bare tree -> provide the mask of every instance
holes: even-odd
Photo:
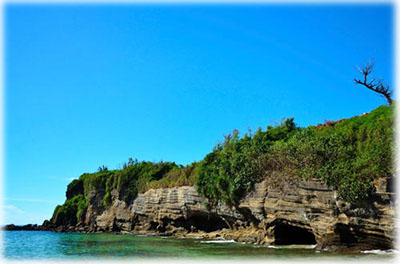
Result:
[[[372,76],[370,81],[368,81],[368,77],[371,73],[374,66],[374,63],[371,61],[370,63],[366,64],[364,68],[360,69],[362,68],[356,67],[363,76],[363,80],[355,79],[354,78],[355,83],[360,84],[384,97],[391,106],[392,103],[392,92],[389,86],[390,85],[385,86],[382,84],[382,80],[377,80],[374,78]]]

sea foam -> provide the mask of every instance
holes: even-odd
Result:
[[[200,243],[234,243],[237,241],[231,240],[211,240],[207,241],[200,241]]]

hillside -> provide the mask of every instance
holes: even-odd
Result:
[[[257,232],[263,232],[264,243],[275,241],[268,232],[279,223],[287,223],[313,235],[319,245],[334,245],[338,236],[349,236],[348,232],[368,245],[375,239],[383,223],[386,227],[379,232],[378,247],[388,247],[392,238],[391,232],[393,225],[390,183],[394,175],[393,106],[381,106],[367,114],[322,125],[303,128],[297,127],[293,118],[285,119],[280,124],[244,134],[241,138],[236,129],[214,148],[202,161],[183,166],[170,162],[155,163],[130,159],[120,170],[108,170],[104,166],[95,173],[85,173],[68,185],[65,203],[56,207],[51,221],[43,224],[53,230],[108,231],[163,232],[175,232],[177,227],[189,232],[195,230],[212,231],[217,227],[235,230],[239,226],[256,228]],[[304,217],[307,211],[312,215],[318,211],[314,226],[310,225],[310,219]],[[284,216],[280,216],[282,205],[294,200],[298,201],[286,209]],[[372,227],[355,224],[350,228],[349,220],[355,223],[373,223],[374,234],[368,231]],[[270,203],[268,207],[262,204],[252,205],[251,198],[254,194],[263,203]],[[266,212],[273,209],[272,213],[266,219]],[[236,239],[248,236],[241,233]],[[335,237],[327,236],[330,231]],[[347,229],[342,231],[344,222]],[[315,205],[320,206],[316,212]],[[288,209],[292,215],[287,215]]]

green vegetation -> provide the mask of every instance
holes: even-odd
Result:
[[[269,149],[277,142],[286,142],[298,129],[293,122],[294,118],[283,120],[281,124],[274,127],[269,126],[266,131],[258,130],[253,136],[250,132],[240,139],[238,130],[234,130],[232,134],[227,135],[224,142],[218,144],[211,153],[207,155],[201,163],[197,179],[197,189],[203,196],[208,198],[210,206],[214,206],[217,202],[221,201],[230,205],[234,205],[238,203],[241,198],[252,189],[255,182],[262,180],[265,176],[266,162],[264,153],[268,153]]]
[[[64,216],[76,222],[80,222],[87,207],[90,192],[95,189],[104,191],[103,206],[108,207],[116,197],[129,203],[135,199],[138,193],[142,193],[152,188],[163,188],[188,185],[195,185],[200,194],[207,198],[211,207],[221,202],[234,206],[252,189],[255,183],[265,179],[272,185],[279,185],[289,181],[316,179],[321,180],[337,191],[339,197],[350,202],[356,202],[365,199],[375,191],[373,183],[375,179],[394,175],[393,160],[394,147],[393,126],[394,106],[381,106],[368,114],[336,122],[327,122],[316,127],[298,128],[294,122],[294,118],[289,118],[274,126],[269,126],[265,131],[258,129],[254,134],[249,132],[240,137],[237,130],[226,136],[223,142],[216,145],[213,150],[201,161],[186,166],[178,165],[172,162],[140,162],[131,159],[118,170],[109,170],[104,165],[95,173],[86,173],[69,184],[66,193],[67,199],[64,205],[56,207],[53,218]]]
[[[94,173],[85,173],[73,181],[68,185],[66,194],[67,198],[66,202],[62,205],[57,206],[53,215],[53,219],[60,215],[66,217],[76,224],[81,220],[82,212],[86,212],[89,195],[92,190],[102,190],[105,194],[103,198],[103,206],[106,208],[111,205],[113,199],[113,195],[128,203],[132,202],[136,197],[138,193],[142,193],[155,186],[160,187],[188,185],[193,185],[195,176],[194,172],[196,164],[186,166],[188,167],[179,166],[174,163],[168,162],[160,162],[156,163],[144,161],[140,162],[130,159],[127,163],[123,165],[123,169],[117,170],[107,170],[104,166],[99,168],[98,172]]]
[[[82,194],[79,194],[68,200],[67,199],[63,206],[58,205],[55,209],[55,210],[53,214],[53,219],[56,219],[56,224],[62,224],[65,222],[67,222],[71,224],[75,224],[82,220],[87,207],[87,201],[83,196]]]
[[[280,172],[280,177],[299,178],[306,179],[315,178],[320,179],[337,191],[339,197],[346,201],[353,202],[364,199],[375,191],[373,181],[380,177],[390,176],[394,173],[393,162],[394,157],[393,118],[393,106],[381,106],[367,115],[354,117],[332,125],[303,129],[285,142],[279,142],[273,146],[267,156],[268,163],[271,170],[276,170]]]
[[[104,206],[106,207],[110,205],[112,201],[112,196],[111,191],[116,190],[119,196],[119,199],[129,203],[135,199],[138,193],[141,193],[147,191],[151,182],[156,181],[161,179],[171,170],[178,167],[175,163],[165,162],[154,163],[150,162],[142,162],[132,161],[127,164],[125,164],[123,169],[114,171],[112,176],[108,178],[103,188],[106,190],[106,194],[104,198]]]
[[[180,166],[174,167],[159,180],[149,182],[146,189],[150,189],[167,188],[179,186],[192,186],[195,184],[196,178],[198,172],[199,162],[194,162],[186,167]]]
[[[381,106],[367,115],[354,117],[340,122],[327,122],[325,126],[298,129],[290,118],[276,127],[268,127],[266,131],[258,130],[254,135],[246,134],[240,140],[237,130],[225,138],[225,142],[216,146],[212,153],[208,154],[201,164],[197,180],[197,187],[200,193],[209,199],[211,205],[220,201],[235,205],[252,187],[254,183],[262,179],[268,179],[271,185],[281,184],[286,181],[317,179],[321,180],[337,191],[339,198],[351,202],[356,202],[366,198],[375,191],[373,181],[378,178],[393,175],[393,155],[394,151],[393,128],[393,106]]]

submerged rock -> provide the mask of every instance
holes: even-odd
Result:
[[[10,224],[3,227],[2,230],[13,231],[39,231],[46,230],[44,227],[36,224],[18,225]]]

